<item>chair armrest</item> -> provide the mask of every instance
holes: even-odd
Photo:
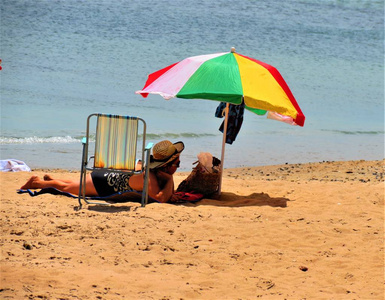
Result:
[[[144,156],[143,169],[147,169],[147,165],[149,162],[150,158],[151,150],[154,144],[151,142],[146,145],[145,150],[146,155]]]
[[[85,149],[87,142],[87,137],[83,137],[81,141],[82,142],[83,150],[83,163],[85,167],[87,167],[92,159],[94,159],[94,156],[90,156],[87,162],[87,153],[85,153]]]

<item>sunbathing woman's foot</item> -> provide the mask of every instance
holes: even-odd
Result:
[[[46,174],[45,174],[43,178],[45,182],[46,181],[49,181],[54,180],[50,175]]]
[[[33,176],[19,189],[32,189],[36,188],[35,182],[40,180],[38,176]]]

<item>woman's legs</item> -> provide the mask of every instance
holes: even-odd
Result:
[[[44,181],[50,181],[55,180],[51,175],[47,174],[45,174],[43,178]],[[61,181],[69,183],[74,182],[71,180],[66,180],[62,179],[59,181]]]
[[[42,180],[37,176],[32,176],[27,182],[27,183],[22,186],[21,189],[40,189],[50,187],[52,187],[64,192],[66,192],[77,195],[79,194],[79,181],[62,180],[52,179],[52,177],[46,175],[44,178],[49,180]],[[99,196],[95,188],[90,174],[87,174],[85,183],[86,189],[86,196]]]

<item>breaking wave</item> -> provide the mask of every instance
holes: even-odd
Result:
[[[25,137],[21,138],[17,137],[0,137],[0,144],[36,144],[49,143],[62,144],[75,143],[79,143],[81,142],[80,138],[74,138],[69,136],[61,137],[40,137],[34,136],[32,137]]]
[[[0,145],[23,144],[42,144],[46,143],[53,144],[61,144],[80,143],[82,138],[83,137],[74,137],[68,136],[60,137],[43,137],[33,136],[31,137],[0,137]],[[205,137],[216,136],[213,134],[199,133],[184,132],[186,133],[163,133],[155,134],[151,133],[147,134],[147,140],[149,141],[153,140],[166,139],[174,140],[180,138],[200,138]],[[90,141],[92,142],[96,141],[92,135]],[[141,138],[141,136],[138,137]]]
[[[357,131],[339,130],[323,130],[321,131],[336,133],[336,134],[353,135],[375,135],[379,134],[383,135],[384,133],[384,131]]]

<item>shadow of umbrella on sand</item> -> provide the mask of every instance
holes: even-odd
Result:
[[[265,193],[253,193],[249,195],[245,196],[241,196],[236,194],[227,192],[223,192],[221,196],[220,201],[211,199],[202,199],[201,201],[194,203],[188,203],[183,205],[188,206],[201,206],[208,205],[212,206],[229,207],[238,207],[261,206],[279,207],[283,208],[287,207],[287,203],[290,199],[282,197],[271,197]]]
[[[157,94],[168,100],[175,97],[189,99],[202,99],[226,102],[221,159],[221,168],[218,195],[221,191],[226,137],[230,104],[236,105],[245,104],[245,108],[258,115],[265,115],[269,118],[285,122],[289,124],[303,126],[305,117],[284,79],[275,67],[249,57],[236,53],[234,48],[231,48],[231,52],[210,54],[190,57],[150,74],[142,90],[135,92],[147,98],[148,94]]]

